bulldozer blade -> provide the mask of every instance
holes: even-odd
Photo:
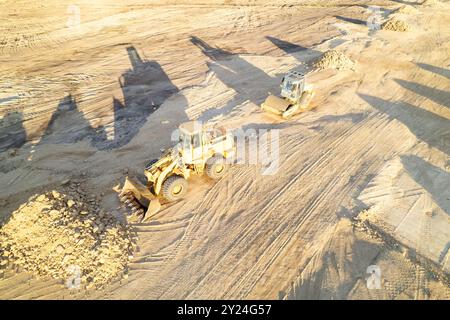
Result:
[[[282,98],[276,96],[270,95],[269,95],[265,101],[261,106],[261,109],[264,111],[275,114],[281,116],[288,108],[290,104],[290,102]]]

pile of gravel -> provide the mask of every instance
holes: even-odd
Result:
[[[410,30],[410,26],[405,22],[406,21],[400,20],[394,17],[385,22],[382,26],[382,29],[385,30],[394,31],[405,32]]]
[[[132,257],[135,239],[129,226],[119,222],[115,217],[100,210],[97,199],[93,197],[87,197],[78,191],[71,194],[63,194],[57,191],[52,191],[44,194],[32,196],[25,204],[20,206],[0,229],[0,264],[3,269],[9,265],[15,268],[28,271],[37,277],[50,277],[60,279],[70,287],[101,287],[114,279],[126,276],[127,265]]]
[[[319,69],[326,69],[331,68],[339,70],[353,69],[355,63],[350,59],[346,55],[340,51],[336,50],[331,50],[324,53],[314,64],[315,67]]]

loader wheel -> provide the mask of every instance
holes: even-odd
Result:
[[[162,194],[167,200],[171,202],[176,201],[181,199],[186,195],[188,186],[187,180],[182,177],[175,175],[168,177],[163,183],[162,188]]]
[[[207,161],[206,168],[206,174],[211,178],[216,180],[224,176],[228,168],[228,166],[225,162],[225,161],[224,157],[220,156],[214,156]]]

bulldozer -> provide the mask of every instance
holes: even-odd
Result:
[[[133,215],[140,217],[144,220],[152,216],[160,210],[163,202],[169,203],[177,201],[185,197],[188,190],[188,179],[193,175],[206,175],[212,179],[217,180],[224,176],[235,153],[235,143],[233,135],[227,132],[223,127],[204,125],[196,121],[191,121],[179,125],[179,143],[164,153],[160,159],[150,161],[145,168],[144,173],[147,180],[146,186],[137,180],[133,180],[127,176],[123,187],[119,195],[120,200],[131,209]]]
[[[314,108],[311,104],[311,101],[315,94],[311,86],[307,86],[305,75],[299,72],[292,71],[283,77],[281,84],[281,97],[270,95],[261,106],[261,109],[266,112],[272,113],[285,119],[289,119],[293,116],[300,113],[310,110]]]

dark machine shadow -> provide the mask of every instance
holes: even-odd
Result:
[[[397,102],[393,103],[383,99],[369,95],[363,94],[358,94],[361,98],[377,110],[386,114],[391,118],[399,121],[406,125],[411,132],[419,139],[436,148],[448,155],[450,150],[450,138],[449,123],[448,119],[439,116],[433,113],[405,102]]]
[[[229,59],[234,55],[233,53],[216,47],[212,47],[207,43],[201,39],[195,36],[191,36],[190,41],[196,46],[200,49],[205,56],[209,57],[213,61]]]
[[[108,150],[118,148],[127,144],[136,136],[151,114],[157,110],[168,98],[180,91],[171,81],[160,65],[154,61],[143,61],[134,47],[128,47],[127,51],[132,67],[123,74],[119,80],[123,95],[123,102],[113,97],[113,124],[114,130],[112,139],[108,139],[104,126],[93,128],[77,105],[75,97],[69,94],[60,101],[50,120],[41,135],[41,139],[34,147],[44,144],[71,144],[86,139],[98,150]],[[0,153],[10,148],[20,148],[26,141],[26,134],[22,124],[23,120],[23,115],[10,113],[0,120]],[[186,108],[186,101],[182,107]]]
[[[57,108],[42,135],[41,141],[37,144],[52,143],[57,144],[62,143],[71,144],[87,138],[97,150],[110,150],[124,146],[132,140],[147,121],[149,116],[154,112],[171,96],[179,91],[166,74],[159,63],[152,61],[146,61],[141,58],[135,47],[131,46],[126,49],[132,67],[120,77],[119,81],[123,95],[123,102],[117,98],[113,96],[113,139],[108,139],[105,127],[93,128],[78,107],[75,98],[71,95],[64,97],[59,103]]]
[[[406,156],[401,156],[401,160],[403,165],[410,177],[414,179],[417,183],[429,193],[433,199],[439,206],[443,210],[450,216],[450,189],[445,187],[445,185],[450,185],[450,174],[442,169],[431,164],[418,156],[412,155],[408,155]]]
[[[34,162],[42,156],[45,158],[46,154],[41,152],[43,146],[47,144],[71,144],[92,136],[95,131],[78,108],[75,100],[72,95],[68,95],[59,101],[58,105],[47,124],[45,124],[39,133],[39,141],[35,143],[25,143],[32,138],[27,136],[23,126],[23,117],[21,113],[14,116],[14,121],[5,127],[0,125],[1,131],[7,130],[7,136],[0,135],[4,140],[0,138],[1,153],[6,148],[20,148],[20,153],[28,155],[28,157],[16,157],[15,153],[3,158],[0,162],[0,172],[7,173],[19,169],[18,172],[14,173],[15,178],[10,182],[11,185],[26,181],[27,189],[15,194],[14,199],[20,203],[26,202],[26,199],[37,192],[41,192],[42,186],[40,182],[30,181],[37,168]],[[0,213],[0,219],[8,219],[11,212],[17,209],[18,204],[9,202],[8,190],[5,189],[6,192],[0,195],[0,203],[5,200],[4,213]],[[54,159],[59,159],[57,155]]]
[[[96,130],[92,128],[89,122],[78,108],[75,98],[69,94],[60,100],[57,107],[46,126],[41,130],[39,142],[33,145],[33,149],[44,144],[72,144],[87,138],[91,138],[96,134]],[[0,153],[10,148],[21,148],[27,141],[27,136],[23,124],[23,116],[21,113],[7,114],[0,122]]]
[[[448,254],[450,250],[450,241],[449,241],[441,252],[439,256],[439,260],[438,258],[439,263],[441,263],[441,264],[445,262],[444,260]]]
[[[70,144],[75,143],[84,139],[89,138],[96,134],[95,129],[90,124],[78,107],[75,98],[70,94],[61,99],[47,126],[42,135],[39,145],[44,144]]]
[[[296,44],[289,42],[270,36],[265,36],[270,42],[281,50],[290,55],[300,62],[301,64],[293,70],[301,72],[305,74],[312,70],[313,68],[311,65],[312,60],[320,56],[323,52],[316,50],[312,49]]]
[[[443,68],[439,67],[424,63],[416,63],[417,66],[425,70],[429,71],[447,78],[450,79],[450,70],[448,69]]]
[[[0,153],[6,151],[10,149],[14,149],[22,147],[26,143],[27,137],[26,131],[23,125],[23,121],[24,121],[22,112],[8,112],[0,121]]]
[[[286,53],[289,54],[295,53],[300,51],[311,50],[306,47],[279,39],[271,36],[266,36],[266,39],[270,41],[273,44]]]
[[[203,121],[207,121],[218,115],[227,114],[233,110],[236,106],[248,101],[258,105],[264,101],[268,91],[266,87],[262,88],[254,85],[250,79],[248,82],[249,75],[253,78],[257,79],[263,83],[278,85],[277,81],[272,77],[268,75],[262,70],[256,67],[239,56],[218,48],[209,46],[209,44],[197,37],[191,36],[191,42],[200,49],[203,54],[213,61],[207,63],[209,70],[214,72],[222,83],[236,92],[235,97],[226,103],[226,105],[218,109],[208,109],[200,115],[199,120]]]
[[[24,203],[33,194],[43,191],[41,184],[32,185],[37,182],[29,182],[31,176],[37,170],[35,164],[36,155],[45,155],[40,153],[42,146],[46,144],[72,144],[91,136],[96,132],[85,118],[83,113],[78,109],[76,101],[72,95],[68,95],[60,100],[48,123],[41,129],[39,142],[33,144],[29,143],[24,145],[27,141],[27,136],[23,127],[23,114],[15,115],[13,124],[5,127],[8,133],[6,137],[9,147],[21,148],[21,152],[28,154],[28,159],[17,158],[15,157],[5,158],[0,164],[0,172],[6,172],[20,169],[17,181],[27,180],[26,183],[29,188],[14,195],[14,203],[9,201],[9,197],[5,196],[1,201],[6,201],[3,212],[0,213],[0,220],[7,221],[13,211],[19,207],[19,203]],[[0,138],[0,146],[4,147],[3,140]],[[10,183],[14,185],[15,181]],[[4,151],[3,147],[0,151]]]
[[[335,18],[342,21],[351,23],[359,25],[366,25],[367,23],[367,21],[362,20],[358,19],[350,18],[342,16],[336,15]]]
[[[127,47],[127,52],[131,65],[131,69],[127,70],[119,79],[120,86],[123,94],[123,103],[115,97],[113,99],[114,124],[114,138],[111,140],[106,139],[105,133],[95,135],[92,142],[95,147],[100,150],[119,148],[127,144],[136,136],[151,114],[157,110],[168,98],[180,91],[172,82],[159,63],[152,61],[143,60],[134,46]],[[104,132],[104,128],[99,129]]]
[[[450,92],[434,88],[429,87],[421,84],[403,80],[399,79],[394,79],[394,81],[404,88],[418,94],[423,96],[445,107],[450,108]]]
[[[359,113],[351,112],[353,113],[349,113],[341,115],[326,115],[321,117],[315,121],[315,123],[328,122],[349,121],[350,121],[354,124],[356,124],[362,121],[367,115],[368,114],[363,113]]]

